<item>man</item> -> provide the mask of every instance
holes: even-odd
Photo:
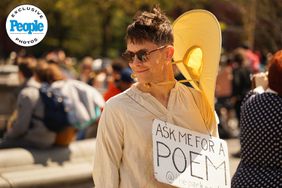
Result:
[[[187,129],[193,130],[205,134],[218,135],[216,127],[211,130],[204,123],[205,114],[200,112],[198,106],[203,107],[204,103],[200,100],[200,93],[193,89],[176,82],[174,76],[171,62],[174,52],[172,27],[167,17],[161,12],[159,8],[155,8],[150,12],[144,12],[135,18],[133,23],[128,26],[126,35],[127,49],[123,56],[128,60],[129,65],[133,72],[133,76],[137,79],[137,83],[133,84],[128,90],[110,99],[106,104],[100,120],[99,124],[94,165],[93,179],[96,187],[105,187],[109,188],[116,187],[172,187],[172,186],[159,182],[154,178],[152,138],[152,123],[154,119],[159,119]]]

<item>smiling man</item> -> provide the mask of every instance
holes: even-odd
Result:
[[[118,187],[126,188],[139,187],[153,188],[158,187],[172,187],[171,185],[165,184],[158,181],[154,176],[153,153],[152,128],[153,121],[156,119],[166,122],[201,133],[218,136],[216,126],[208,126],[204,124],[205,114],[201,113],[199,109],[205,108],[205,103],[201,99],[201,94],[192,88],[189,88],[175,81],[172,64],[172,59],[174,52],[172,27],[169,20],[161,11],[158,7],[154,7],[151,12],[143,12],[135,17],[133,23],[128,26],[126,35],[127,49],[124,53],[123,56],[128,62],[133,72],[133,76],[137,79],[137,83],[133,84],[128,90],[112,98],[107,102],[100,120],[99,124],[94,165],[93,177],[95,185],[97,188],[105,187],[109,188]],[[208,127],[214,127],[211,131]]]

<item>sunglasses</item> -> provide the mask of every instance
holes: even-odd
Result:
[[[148,56],[152,53],[156,51],[160,50],[167,47],[168,46],[161,46],[161,47],[154,49],[150,51],[145,50],[147,49],[142,49],[134,53],[134,52],[127,51],[122,54],[122,57],[127,61],[130,63],[132,63],[134,61],[135,55],[139,61],[142,62],[146,62],[149,58]]]

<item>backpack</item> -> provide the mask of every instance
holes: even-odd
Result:
[[[94,88],[80,81],[74,80],[68,80],[66,81],[57,81],[52,84],[52,88],[57,89],[58,92],[60,92],[61,96],[64,96],[64,104],[67,110],[68,117],[69,123],[70,121],[71,126],[79,130],[84,129],[96,122],[100,116],[101,112],[100,109],[104,104],[104,100],[101,94]]]
[[[64,104],[64,98],[53,91],[52,92],[52,88],[47,85],[43,85],[39,90],[40,97],[44,105],[44,117],[42,118],[41,119],[46,127],[51,131],[56,132],[60,132],[70,125],[68,118],[67,111]]]

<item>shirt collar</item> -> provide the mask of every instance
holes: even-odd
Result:
[[[264,92],[276,94],[276,95],[279,94],[275,91],[269,88]]]

